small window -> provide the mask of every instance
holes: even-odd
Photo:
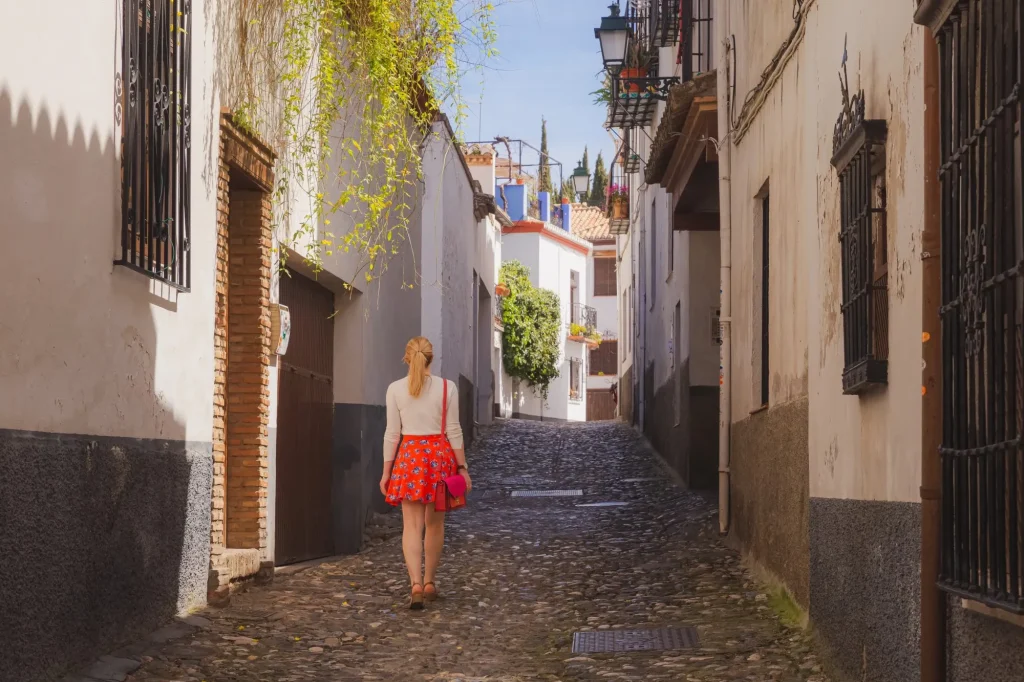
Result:
[[[119,83],[122,100],[117,103],[122,116],[121,179],[121,255],[114,263],[137,271],[185,292],[190,289],[191,87],[191,2],[175,3],[171,0],[124,0],[121,74]]]
[[[569,386],[569,399],[573,402],[581,402],[583,398],[582,391],[582,359],[573,358],[569,360],[570,365]]]
[[[770,278],[769,262],[770,246],[770,201],[767,182],[758,195],[759,200],[755,216],[753,288],[754,295],[753,308],[754,339],[752,363],[752,376],[755,377],[753,400],[760,407],[767,406],[769,402],[770,350],[769,345],[770,333],[770,294],[769,290]]]
[[[616,287],[616,259],[613,257],[602,257],[594,257],[594,296],[615,296],[617,292]]]
[[[888,323],[885,164],[886,122],[881,120],[865,120],[863,91],[850,100],[844,84],[844,104],[835,128],[832,163],[838,173],[840,188],[840,221],[838,238],[842,267],[842,304],[844,352],[843,389],[846,394],[860,394],[887,383]]]

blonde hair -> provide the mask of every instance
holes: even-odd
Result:
[[[403,362],[409,365],[408,380],[408,391],[414,397],[418,397],[422,390],[426,376],[426,372],[433,359],[433,350],[431,342],[426,337],[418,336],[409,340],[406,346]]]

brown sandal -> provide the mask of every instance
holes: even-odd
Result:
[[[424,586],[423,594],[425,601],[432,602],[438,599],[438,591],[436,586],[434,582],[427,582]]]
[[[422,586],[418,583],[412,585],[410,605],[410,610],[422,610],[424,607],[424,592]],[[416,591],[416,586],[421,588],[419,592]]]

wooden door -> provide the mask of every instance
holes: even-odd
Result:
[[[275,563],[281,565],[327,556],[333,553],[331,510],[333,394],[333,330],[334,294],[310,279],[289,270],[289,276],[281,275],[280,303],[290,309],[292,328],[287,354],[281,358],[277,441]]]
[[[610,389],[587,389],[587,421],[594,421],[611,420],[615,418],[615,406]]]

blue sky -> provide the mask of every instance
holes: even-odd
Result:
[[[487,140],[499,135],[522,139],[539,148],[542,116],[547,120],[549,153],[563,163],[567,178],[582,155],[585,144],[589,147],[591,171],[599,151],[603,152],[606,165],[614,152],[614,143],[603,125],[607,108],[593,104],[592,92],[600,86],[596,73],[602,68],[598,41],[594,38],[594,29],[608,12],[608,0],[498,0],[494,16],[497,25],[499,54],[484,71],[469,71],[463,82],[463,96],[469,109],[463,125],[464,140]],[[535,157],[527,161],[524,149],[524,164],[537,162]],[[482,109],[480,100],[481,80],[483,87]],[[553,181],[557,184],[557,171],[553,170]]]

